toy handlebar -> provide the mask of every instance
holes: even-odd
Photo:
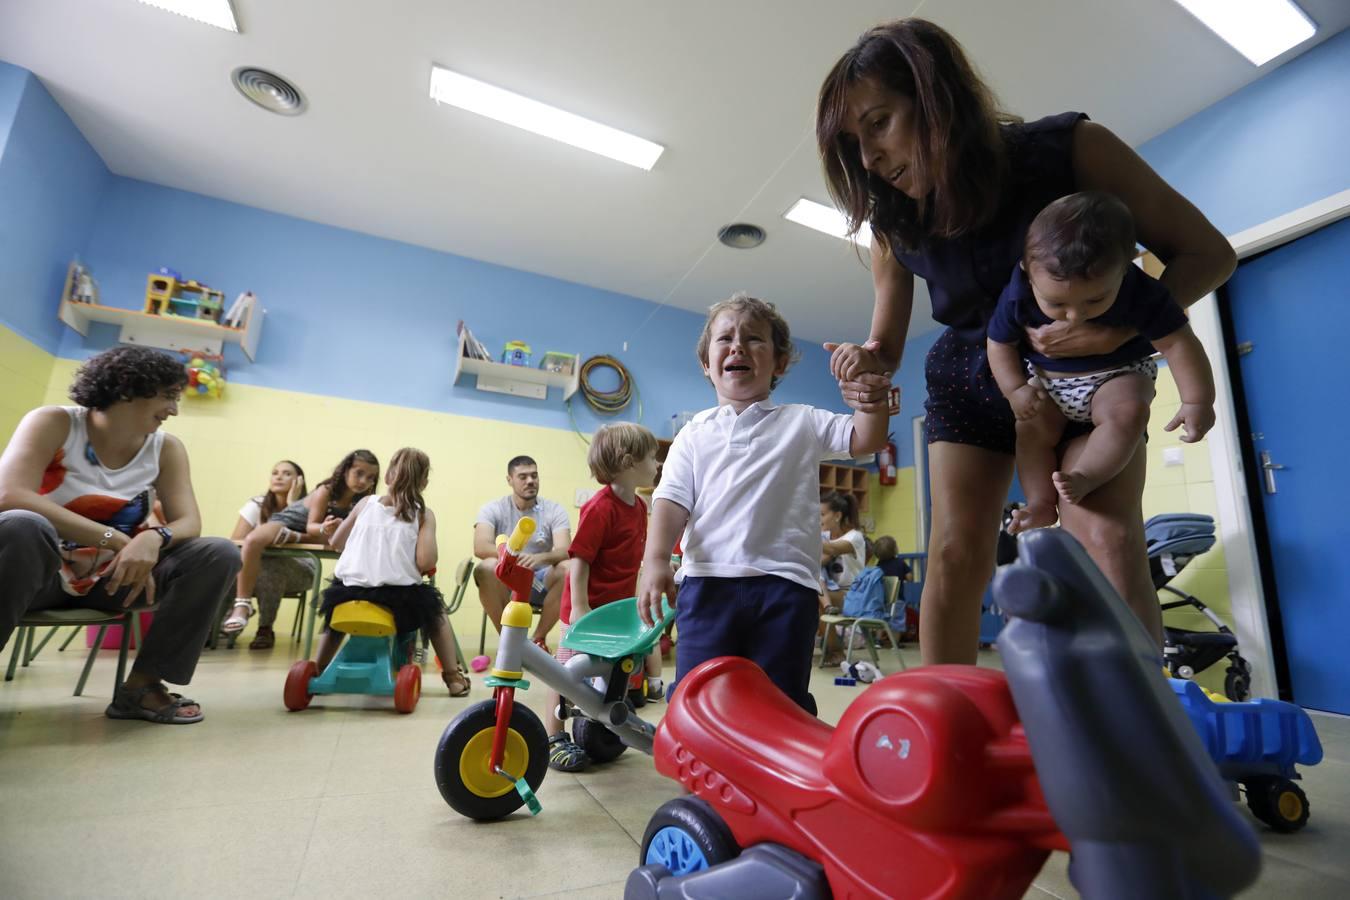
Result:
[[[512,555],[518,555],[523,547],[529,540],[536,528],[535,520],[528,518],[522,518],[516,525],[511,535],[507,541],[507,546]]]

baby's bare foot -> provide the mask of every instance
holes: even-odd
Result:
[[[1072,504],[1077,504],[1098,487],[1100,483],[1079,472],[1054,472],[1051,479],[1063,501]]]
[[[1020,509],[1014,510],[1007,531],[1013,535],[1032,529],[1053,526],[1058,519],[1056,506],[1052,503],[1030,504]]]

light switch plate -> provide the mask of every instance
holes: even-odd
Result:
[[[593,497],[597,491],[593,489],[579,488],[576,489],[574,501],[577,508],[581,507]]]
[[[1184,464],[1184,455],[1182,447],[1168,447],[1163,449],[1162,454],[1163,462],[1164,466],[1169,467],[1180,466]]]

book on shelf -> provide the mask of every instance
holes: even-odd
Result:
[[[463,355],[467,358],[485,360],[492,360],[485,345],[475,337],[462,320],[457,323],[457,333],[463,338]]]

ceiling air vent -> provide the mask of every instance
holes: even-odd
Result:
[[[299,89],[282,77],[264,69],[253,67],[240,67],[232,73],[232,82],[242,95],[255,104],[269,111],[280,115],[295,116],[305,111],[307,103]]]
[[[737,249],[749,249],[759,246],[765,239],[765,231],[758,226],[747,223],[735,223],[722,227],[717,234],[720,242],[729,247]]]

